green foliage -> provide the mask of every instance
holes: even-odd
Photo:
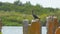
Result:
[[[2,32],[0,32],[0,34],[2,34]]]
[[[14,2],[14,5],[22,6],[22,2],[19,1],[21,0],[18,0]]]
[[[46,19],[47,16],[50,15],[54,15],[58,16],[59,21],[60,19],[60,15],[59,17],[60,13],[60,9],[56,8],[48,8],[50,7],[46,8],[45,8],[38,4],[34,5],[33,5],[29,2],[24,3],[24,4],[19,0],[18,0],[13,3],[3,2],[5,3],[1,2],[0,3],[0,18],[2,18],[3,25],[8,26],[18,26],[22,25],[22,22],[24,18],[28,19],[30,24],[31,22],[31,21],[33,18],[31,12],[33,9],[34,11],[34,13],[38,15],[41,19],[43,25],[45,25]],[[24,16],[25,14],[25,18]]]

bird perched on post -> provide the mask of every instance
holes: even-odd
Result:
[[[35,19],[40,19],[36,14],[35,16],[33,9],[32,11],[32,15],[34,18]]]

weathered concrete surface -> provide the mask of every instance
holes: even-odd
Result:
[[[28,25],[29,21],[26,19],[24,20],[23,21],[23,34],[28,34]]]

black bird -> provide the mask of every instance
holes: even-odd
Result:
[[[35,16],[33,9],[32,11],[32,15],[34,18],[35,19],[40,19],[36,14]]]

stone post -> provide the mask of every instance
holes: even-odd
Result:
[[[28,25],[29,21],[26,19],[24,20],[23,21],[23,34],[28,34]]]

